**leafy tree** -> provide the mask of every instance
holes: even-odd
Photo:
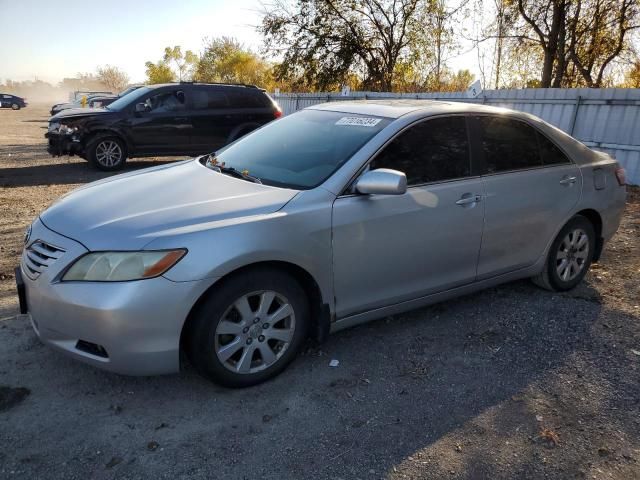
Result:
[[[575,87],[579,86],[600,87],[608,82],[607,76],[612,62],[630,49],[629,33],[639,27],[640,3],[636,0],[497,0],[499,18],[505,20],[495,34],[500,48],[497,53],[498,57],[494,63],[499,65],[502,60],[521,62],[522,58],[517,58],[521,52],[531,53],[527,68],[539,71],[539,85],[544,88],[555,87]],[[532,46],[538,50],[538,54],[527,48]]]
[[[189,50],[183,53],[180,46],[175,46],[173,47],[166,47],[163,58],[164,63],[168,65],[173,64],[177,70],[178,74],[178,80],[180,81],[189,79],[192,76],[190,75],[196,67],[198,62],[198,56]]]
[[[174,72],[166,62],[162,61],[155,63],[148,61],[145,65],[146,67],[147,83],[152,84],[156,84],[167,83],[175,81],[176,77]]]
[[[422,34],[424,9],[419,8],[425,0],[295,0],[291,6],[283,0],[278,1],[267,10],[259,30],[264,35],[267,51],[283,57],[282,63],[278,64],[275,71],[277,80],[293,78],[299,83],[309,85],[319,89],[335,88],[355,74],[362,78],[362,87],[371,90],[392,91],[394,74],[399,63],[409,58],[417,46],[417,38]]]
[[[624,81],[620,86],[624,88],[640,88],[640,59],[636,60],[629,70],[625,73],[625,77]]]
[[[213,82],[236,83],[254,84],[264,88],[270,89],[275,86],[272,71],[272,65],[254,53],[247,49],[235,39],[227,37],[206,39],[205,49],[200,58],[194,73],[194,80],[205,82]]]
[[[129,78],[126,73],[114,66],[106,65],[107,66],[98,67],[96,78],[110,90],[114,92],[119,92],[125,89],[129,82]]]

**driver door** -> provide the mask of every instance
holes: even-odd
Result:
[[[131,121],[131,131],[132,139],[138,153],[151,154],[188,154],[190,150],[190,138],[192,127],[190,116],[187,109],[188,93],[184,88],[171,88],[155,92],[143,101],[148,110],[141,112],[136,112]]]
[[[389,168],[401,171],[407,175],[408,189],[404,195],[373,195],[349,194],[338,197],[333,204],[333,254],[336,313],[339,318],[413,299],[473,282],[476,277],[484,214],[482,180],[472,174],[470,150],[465,116],[449,116],[423,121],[408,128],[391,141],[372,161],[368,169]]]

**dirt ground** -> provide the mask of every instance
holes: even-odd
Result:
[[[402,315],[391,317],[334,335],[320,348],[309,348],[278,379],[247,390],[226,390],[212,385],[189,370],[177,376],[131,378],[103,372],[67,358],[40,344],[24,317],[18,315],[12,268],[18,263],[24,228],[57,197],[81,184],[104,177],[79,159],[52,159],[45,153],[46,106],[32,106],[19,112],[0,110],[0,478],[189,478],[466,479],[561,478],[640,479],[640,189],[631,189],[622,227],[583,284],[567,294],[550,294],[524,280]],[[128,169],[154,165],[162,159],[131,162]],[[337,368],[328,367],[331,358],[341,361]]]

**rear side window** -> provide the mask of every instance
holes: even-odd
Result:
[[[554,144],[542,134],[538,133],[538,139],[543,163],[545,166],[549,165],[553,165],[570,163],[569,158]]]
[[[487,173],[493,173],[538,167],[543,166],[538,147],[537,133],[531,126],[519,121],[507,118],[485,116],[487,117],[479,117],[482,133],[482,144]]]
[[[196,110],[223,108],[228,107],[228,98],[224,91],[220,89],[196,89],[192,92],[193,102],[193,108]]]
[[[407,177],[408,185],[416,185],[425,183],[449,180],[469,176],[470,172],[470,160],[468,139],[465,118],[460,116],[430,119],[409,128],[393,140],[371,163],[370,169],[388,168],[404,172]]]
[[[236,88],[232,88],[227,91],[227,94],[229,98],[230,106],[233,108],[264,108],[268,106],[268,99],[260,90],[243,87]]]

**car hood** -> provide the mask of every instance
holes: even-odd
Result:
[[[66,195],[56,202],[39,217],[49,229],[80,242],[90,250],[139,250],[159,236],[178,229],[188,229],[211,228],[211,223],[248,216],[264,215],[276,212],[296,195],[297,191],[258,184],[221,174],[208,169],[195,160],[156,167],[113,177],[89,184]]]
[[[74,118],[104,114],[115,113],[103,108],[90,108],[86,107],[84,108],[66,108],[61,111],[53,116],[50,120],[61,120],[69,118]]]

